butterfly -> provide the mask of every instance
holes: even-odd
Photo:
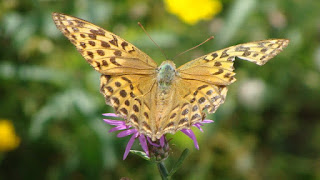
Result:
[[[258,65],[263,65],[269,60],[282,51],[288,44],[290,40],[284,39],[272,39],[246,43],[233,46],[213,52],[193,60],[177,68],[173,62],[169,60],[165,61],[159,66],[146,54],[133,45],[116,35],[100,27],[81,19],[60,13],[52,13],[52,17],[57,27],[76,47],[81,54],[92,67],[101,74],[100,79],[100,91],[104,96],[107,104],[113,107],[116,113],[125,119],[127,125],[131,125],[141,133],[146,135],[154,141],[161,138],[166,133],[174,133],[183,129],[188,129],[194,124],[202,121],[205,117],[205,109],[209,113],[214,113],[216,110],[225,100],[227,92],[227,86],[236,81],[233,64],[236,57],[252,62]]]

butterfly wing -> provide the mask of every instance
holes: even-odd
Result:
[[[100,90],[106,99],[106,103],[114,108],[116,112],[120,115],[126,120],[126,124],[132,126],[139,131],[139,133],[145,134],[150,137],[153,137],[156,131],[155,119],[156,105],[156,97],[157,85],[155,76],[149,75],[118,75],[114,76],[106,75],[101,75],[100,80]]]
[[[86,60],[94,69],[103,74],[111,75],[124,74],[154,74],[157,67],[157,64],[147,55],[133,45],[114,34],[84,20],[74,17],[58,13],[52,13],[52,17],[58,29],[75,45],[77,49]]]
[[[101,28],[87,21],[74,17],[58,13],[53,13],[52,16],[57,27],[76,47],[81,54],[93,68],[102,74],[100,78],[100,90],[106,99],[106,103],[114,108],[116,113],[123,117],[126,121],[126,125],[131,125],[140,131],[139,132],[150,136],[155,131],[154,127],[154,113],[156,105],[155,106],[156,85],[155,80],[157,64],[147,55],[131,44],[116,35]]]
[[[160,122],[159,131],[163,132],[159,137],[163,134],[170,133],[174,134],[177,131],[184,129],[189,129],[193,125],[198,122],[202,121],[206,116],[203,111],[207,109],[209,113],[214,113],[218,106],[224,102],[226,96],[227,90],[226,86],[222,85],[215,85],[200,81],[191,79],[183,79],[177,76],[173,85],[173,89],[171,93],[172,100],[169,101],[172,103],[167,106],[169,108],[167,112],[163,117]]]
[[[177,76],[173,84],[175,96],[173,94],[174,99],[172,101],[174,104],[170,110],[168,116],[162,120],[160,129],[163,129],[163,133],[172,133],[185,128],[189,128],[196,123],[202,121],[205,117],[204,110],[206,110],[210,113],[214,113],[216,110],[225,100],[227,92],[227,85],[228,85],[235,81],[233,62],[237,56],[238,57],[253,62],[259,65],[263,65],[270,59],[282,51],[283,48],[286,47],[289,41],[284,39],[277,39],[273,40],[269,40],[247,43],[234,46],[217,51],[201,57],[183,65],[177,69]]]
[[[258,65],[262,65],[279,53],[289,44],[289,40],[283,39],[272,39],[270,40],[266,40],[254,42],[251,42],[230,47],[220,50],[214,52],[201,57],[187,63],[183,65],[178,68],[178,73],[181,78],[186,79],[192,79],[201,81],[216,85],[228,85],[232,83],[236,80],[234,77],[235,73],[233,71],[234,69],[233,64],[235,57],[252,62]]]

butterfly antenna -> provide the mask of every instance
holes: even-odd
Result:
[[[151,37],[140,22],[138,22],[138,24],[143,30],[149,38],[160,50],[166,59],[168,59],[164,52],[160,47]]]
[[[181,55],[187,52],[197,48],[198,47],[202,45],[210,40],[211,40],[215,37],[212,36],[203,42],[199,44],[198,45],[191,48],[185,51],[180,53],[173,58],[172,60]]]

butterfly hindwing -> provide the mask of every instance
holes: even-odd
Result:
[[[159,129],[160,129],[165,133],[174,133],[179,130],[192,128],[190,127],[198,122],[201,122],[205,117],[204,111],[206,110],[210,113],[215,112],[219,105],[223,103],[225,100],[227,92],[227,87],[214,85],[199,81],[193,80],[185,80],[178,77],[173,86],[174,88],[173,94],[174,93],[171,106],[169,105],[170,109],[168,115],[163,119]],[[180,88],[182,87],[189,87],[187,88]]]
[[[153,119],[155,118],[155,99],[157,84],[155,80],[154,76],[148,75],[121,75],[117,76],[101,75],[100,80],[100,92],[104,95],[107,104],[113,107],[116,113],[123,117],[126,121],[127,125],[131,125],[140,132],[149,136],[150,136],[156,132],[156,126]]]
[[[52,13],[53,19],[57,27],[76,47],[81,54],[94,69],[103,74],[136,74],[137,72],[140,74],[154,74],[157,65],[151,58],[133,45],[114,34],[102,28],[84,20],[74,17],[58,13]]]

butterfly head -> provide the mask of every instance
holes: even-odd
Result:
[[[158,82],[160,87],[165,88],[166,88],[171,85],[172,82],[174,78],[176,73],[176,69],[175,65],[172,61],[166,60],[168,61],[164,61],[158,68],[157,73],[158,71],[157,78]]]

